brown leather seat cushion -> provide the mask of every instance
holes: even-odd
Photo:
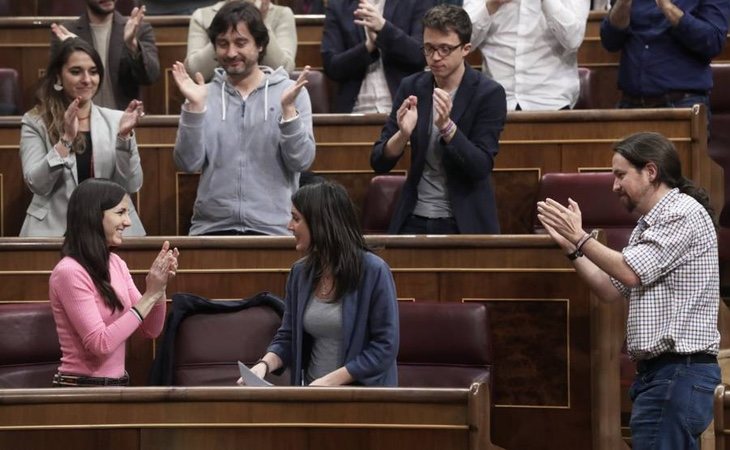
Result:
[[[400,330],[400,346],[397,361],[398,367],[399,387],[467,387],[476,381],[483,381],[491,385],[491,375],[493,360],[488,315],[486,306],[478,303],[399,302]]]
[[[184,386],[229,386],[234,385],[239,376],[237,361],[241,361],[250,366],[263,356],[270,342],[280,325],[280,319],[276,312],[269,307],[259,306],[234,312],[210,314],[196,314],[186,318],[180,324],[175,344],[175,367],[174,384]],[[289,377],[287,373],[278,377],[271,376],[271,381],[277,384],[289,384]]]
[[[60,363],[61,352],[55,325],[49,303],[20,303],[18,304],[0,304],[0,388],[32,388],[51,387],[52,377],[57,371]]]

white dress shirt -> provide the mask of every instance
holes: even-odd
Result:
[[[362,82],[358,97],[352,111],[354,113],[390,113],[392,108],[392,100],[385,73],[381,56],[378,60],[370,64],[366,75]],[[385,0],[370,0],[370,3],[377,7],[382,16],[385,4]],[[370,39],[365,31],[366,41]]]
[[[485,72],[505,88],[508,110],[514,110],[518,103],[523,110],[556,110],[568,106],[573,107],[578,99],[579,91],[579,78],[577,68],[577,51],[583,40],[591,0],[512,0],[500,6],[493,16],[488,13],[485,0],[464,0],[464,7],[473,22],[472,45],[481,50],[485,63]]]

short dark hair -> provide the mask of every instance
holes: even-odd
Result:
[[[67,213],[67,225],[61,252],[62,256],[68,256],[76,260],[88,273],[105,302],[113,310],[122,309],[123,306],[110,283],[109,266],[108,262],[110,253],[103,226],[104,211],[112,208],[119,204],[127,193],[119,184],[109,180],[97,178],[89,178],[80,183],[70,196]]]
[[[330,270],[334,278],[336,298],[340,298],[347,292],[357,288],[360,279],[362,254],[367,248],[361,231],[360,222],[354,206],[344,187],[338,183],[327,180],[303,186],[292,195],[292,204],[301,214],[309,229],[310,235],[310,245],[306,259],[307,268],[313,271],[314,284],[315,286],[326,270]]]
[[[678,153],[672,142],[660,133],[652,132],[638,132],[622,139],[614,145],[614,151],[623,157],[634,167],[638,170],[643,169],[647,164],[652,163],[657,167],[657,175],[655,183],[663,183],[672,188],[678,188],[681,192],[691,196],[703,206],[714,221],[714,210],[710,204],[709,198],[705,190],[695,186],[693,182],[682,175],[682,168]]]
[[[214,47],[216,46],[216,40],[218,36],[225,33],[231,29],[235,30],[240,22],[244,22],[254,39],[256,45],[261,48],[259,55],[259,61],[264,57],[269,41],[269,34],[259,10],[256,6],[249,2],[238,0],[227,2],[217,13],[214,17],[207,31],[210,40]]]
[[[453,31],[457,34],[462,45],[469,43],[471,41],[472,29],[471,19],[463,8],[449,4],[440,4],[428,10],[425,14],[423,20],[423,27],[428,28],[435,29],[445,33]]]

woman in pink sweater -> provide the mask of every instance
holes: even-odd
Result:
[[[165,288],[169,277],[174,276],[177,269],[178,249],[170,249],[169,242],[165,241],[146,278],[146,290],[142,295],[135,285],[124,261],[110,250],[121,245],[123,231],[131,225],[129,214],[131,202],[126,190],[112,181],[96,178],[89,178],[80,184],[71,195],[68,208],[66,233],[62,249],[63,258],[55,267],[50,277],[49,294],[62,353],[61,364],[53,382],[53,386],[85,386],[126,385],[130,383],[125,368],[125,342],[138,327],[149,338],[157,337],[163,329],[166,309]]]

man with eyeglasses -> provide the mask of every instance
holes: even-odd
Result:
[[[422,35],[421,21],[426,11],[435,4],[433,0],[331,0],[327,3],[321,50],[325,74],[339,85],[333,104],[334,112],[343,113],[388,113],[392,106],[392,98],[401,80],[406,76],[422,70],[426,62],[420,50]]]
[[[464,62],[471,49],[472,24],[467,13],[460,7],[443,4],[429,10],[423,20],[423,50],[429,70],[406,77],[401,84],[395,97],[393,109],[371,154],[371,165],[377,173],[389,172],[402,156],[409,141],[411,149],[411,167],[389,229],[390,234],[482,234],[499,232],[495,199],[491,184],[491,174],[498,149],[498,141],[506,116],[505,90],[498,83],[485,77]]]
[[[464,0],[464,7],[471,17],[474,26],[473,45],[481,51],[484,59],[484,69],[487,74],[505,87],[508,110],[556,110],[572,108],[578,100],[580,87],[577,63],[577,51],[583,41],[591,0]]]

